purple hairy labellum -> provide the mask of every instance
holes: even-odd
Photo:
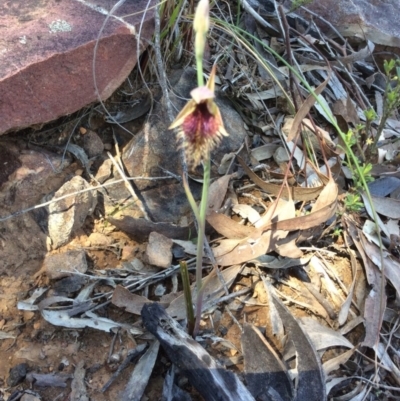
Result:
[[[214,66],[210,74],[210,78],[206,86],[195,88],[191,93],[192,98],[183,108],[169,128],[178,128],[178,137],[182,139],[184,148],[185,148],[188,160],[193,167],[197,166],[208,156],[210,152],[220,141],[222,137],[228,135],[224,127],[220,111],[214,100],[214,92],[216,67]]]

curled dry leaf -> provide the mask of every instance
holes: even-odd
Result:
[[[300,107],[293,121],[293,123],[288,136],[287,137],[287,143],[293,140],[297,134],[304,118],[307,116],[311,108],[316,102],[316,96],[320,95],[325,88],[329,81],[330,77],[330,72],[328,72],[328,76],[325,81],[320,84],[314,91],[314,93],[309,94],[306,99]]]
[[[276,250],[279,241],[287,236],[288,232],[280,230],[263,232],[263,228],[252,228],[251,234],[240,242],[227,254],[221,255],[219,247],[225,247],[225,245],[222,241],[214,254],[218,265],[225,266],[237,263],[242,263],[255,258],[271,251]],[[283,216],[279,211],[284,210],[288,213],[294,215],[294,205],[289,205],[290,203],[283,200],[279,200],[272,203],[266,214],[267,220],[259,219],[265,221],[271,221],[280,220]]]
[[[310,339],[297,321],[290,312],[278,298],[274,295],[273,301],[278,311],[284,325],[287,333],[290,333],[290,337],[296,350],[298,375],[297,379],[296,400],[301,401],[326,401],[326,394],[324,374],[319,357]]]
[[[226,175],[221,177],[215,181],[210,185],[208,197],[208,205],[207,214],[220,209],[222,205],[228,188],[229,182],[232,176],[233,175]]]
[[[287,369],[273,348],[257,328],[253,324],[245,323],[243,329],[241,340],[245,369],[245,375],[247,387],[256,399],[265,394],[272,396],[276,393],[279,395],[281,400],[290,401],[293,397],[294,389],[289,375]]]
[[[128,312],[136,315],[140,315],[143,305],[147,303],[151,303],[152,301],[145,297],[137,294],[132,293],[126,288],[120,285],[118,285],[114,291],[111,302],[118,307],[123,308]],[[161,303],[162,306],[166,307],[169,304]]]
[[[381,305],[386,305],[386,294],[382,292],[382,288],[385,288],[385,283],[381,284],[384,278],[372,261],[368,256],[369,254],[364,247],[364,243],[360,239],[364,235],[361,230],[357,229],[354,223],[349,219],[345,219],[347,230],[362,258],[368,283],[372,288],[365,300],[364,315],[364,322],[366,334],[362,345],[364,345],[372,348],[379,337],[383,316],[383,311]],[[367,243],[369,242],[365,239]]]
[[[270,223],[265,229],[269,228],[274,229],[287,230],[291,231],[296,230],[303,230],[317,226],[320,224],[324,223],[332,217],[336,211],[337,205],[338,189],[335,181],[331,178],[326,186],[322,190],[320,195],[313,206],[310,214],[280,221],[274,223]]]
[[[248,237],[257,232],[257,231],[254,227],[241,225],[230,218],[226,215],[214,212],[211,212],[207,217],[207,222],[220,234],[229,239],[243,239]]]
[[[273,204],[269,210],[273,211],[274,215],[270,218],[265,220],[261,219],[265,224],[260,228],[249,236],[236,243],[236,245],[230,240],[228,248],[223,239],[218,246],[213,249],[216,260],[219,265],[224,266],[240,263],[256,258],[269,252],[278,250],[279,245],[282,244],[290,231],[301,230],[305,230],[319,225],[324,223],[333,216],[336,211],[338,190],[335,182],[330,178],[327,185],[322,190],[317,200],[313,206],[310,214],[302,216],[290,218],[275,213],[278,208],[279,202]],[[229,223],[224,217],[224,226],[221,225],[217,227],[223,227],[225,233],[228,231]],[[286,205],[290,210],[290,201]],[[221,252],[220,246],[225,252]],[[301,256],[299,253],[296,257]]]
[[[292,199],[295,201],[308,201],[315,200],[319,195],[322,191],[324,187],[322,186],[304,188],[302,187],[289,187],[291,188],[284,187],[281,191],[281,185],[274,184],[265,182],[252,171],[240,157],[237,158],[239,162],[251,180],[262,189],[267,192],[273,195],[278,196],[280,193],[282,198],[288,199]]]

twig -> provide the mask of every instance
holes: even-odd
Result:
[[[112,340],[111,343],[108,355],[107,362],[108,363],[110,363],[111,357],[113,353],[114,348],[117,337],[119,333],[119,330],[117,330],[114,335]]]
[[[125,359],[113,374],[106,384],[104,385],[100,391],[103,393],[108,389],[115,380],[121,373],[132,361],[140,356],[145,350],[147,346],[147,344],[141,344],[136,347],[136,348],[129,351]]]

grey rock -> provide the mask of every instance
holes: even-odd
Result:
[[[130,176],[135,177],[146,177],[165,176],[165,170],[181,177],[182,171],[175,131],[167,130],[170,124],[165,110],[164,99],[160,101],[155,103],[153,110],[142,131],[133,138],[125,147],[123,151],[123,162]],[[176,221],[184,214],[190,210],[183,189],[180,184],[166,184],[164,180],[161,184],[156,184],[152,181],[138,181],[136,184],[138,189],[142,191],[149,214],[156,221]],[[227,99],[217,96],[216,101],[220,109],[228,136],[223,138],[220,144],[211,154],[213,166],[218,166],[225,154],[238,150],[244,140],[246,133],[242,119]],[[196,80],[196,73],[194,69],[188,67],[182,74],[171,95],[171,101],[174,110],[179,110],[183,107],[190,96],[190,91],[194,88]],[[201,184],[191,183],[195,198],[199,200]],[[216,168],[213,174],[216,175]]]
[[[147,246],[146,253],[149,263],[155,266],[166,268],[171,267],[172,257],[172,247],[173,243],[171,239],[168,238],[163,235],[156,232],[152,232],[149,236],[149,242]]]
[[[9,378],[8,376],[7,382],[8,386],[13,387],[15,386],[24,380],[26,376],[27,372],[28,365],[25,363],[20,363],[12,368],[9,373]]]
[[[322,1],[314,1],[305,6],[328,21],[345,37],[367,39],[377,44],[393,47],[400,47],[400,26],[399,22],[400,10],[400,2],[397,0],[326,0]],[[329,27],[317,18],[312,17],[312,20],[323,28],[327,33],[331,33]],[[309,13],[299,10],[295,10],[306,18],[310,18]],[[291,1],[287,0],[285,4],[289,9]],[[272,3],[272,0],[266,0],[259,3]]]
[[[69,242],[76,230],[82,227],[87,216],[93,212],[97,203],[96,191],[87,191],[76,194],[51,204],[49,207],[48,229],[53,249],[56,249]],[[81,176],[75,176],[61,187],[55,194],[53,199],[90,188],[90,186]]]
[[[47,255],[43,262],[41,269],[34,275],[37,277],[44,274],[51,279],[60,279],[65,277],[69,277],[77,272],[84,273],[86,272],[88,267],[87,264],[86,255],[84,250],[69,250],[62,253],[55,254],[51,254]]]
[[[41,260],[47,252],[46,246],[47,224],[47,212],[45,208],[38,208],[28,213],[20,213],[26,209],[41,203],[44,196],[57,190],[66,180],[71,173],[71,160],[43,149],[30,148],[21,140],[9,141],[1,140],[0,145],[0,231],[1,238],[0,253],[0,275],[10,274],[18,269],[19,275],[24,270],[35,271],[39,268]],[[14,214],[18,214],[13,217],[6,218]]]
[[[101,139],[96,132],[89,130],[84,136],[84,143],[83,147],[86,153],[89,158],[93,158],[98,156],[101,155],[104,150],[104,145]]]

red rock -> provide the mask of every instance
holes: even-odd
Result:
[[[61,116],[74,112],[97,99],[92,74],[92,64],[95,43],[107,13],[116,2],[112,0],[97,0],[93,3],[85,0],[75,0],[28,2],[24,0],[14,0],[10,2],[0,2],[0,135],[8,131],[51,121]],[[125,80],[137,61],[137,42],[133,38],[132,33],[140,32],[140,49],[144,49],[153,32],[154,18],[153,0],[136,0],[126,2],[113,14],[119,16],[131,15],[123,18],[110,18],[102,33],[97,52],[96,63],[96,78],[100,96],[105,100]],[[146,6],[150,9],[143,15]]]

